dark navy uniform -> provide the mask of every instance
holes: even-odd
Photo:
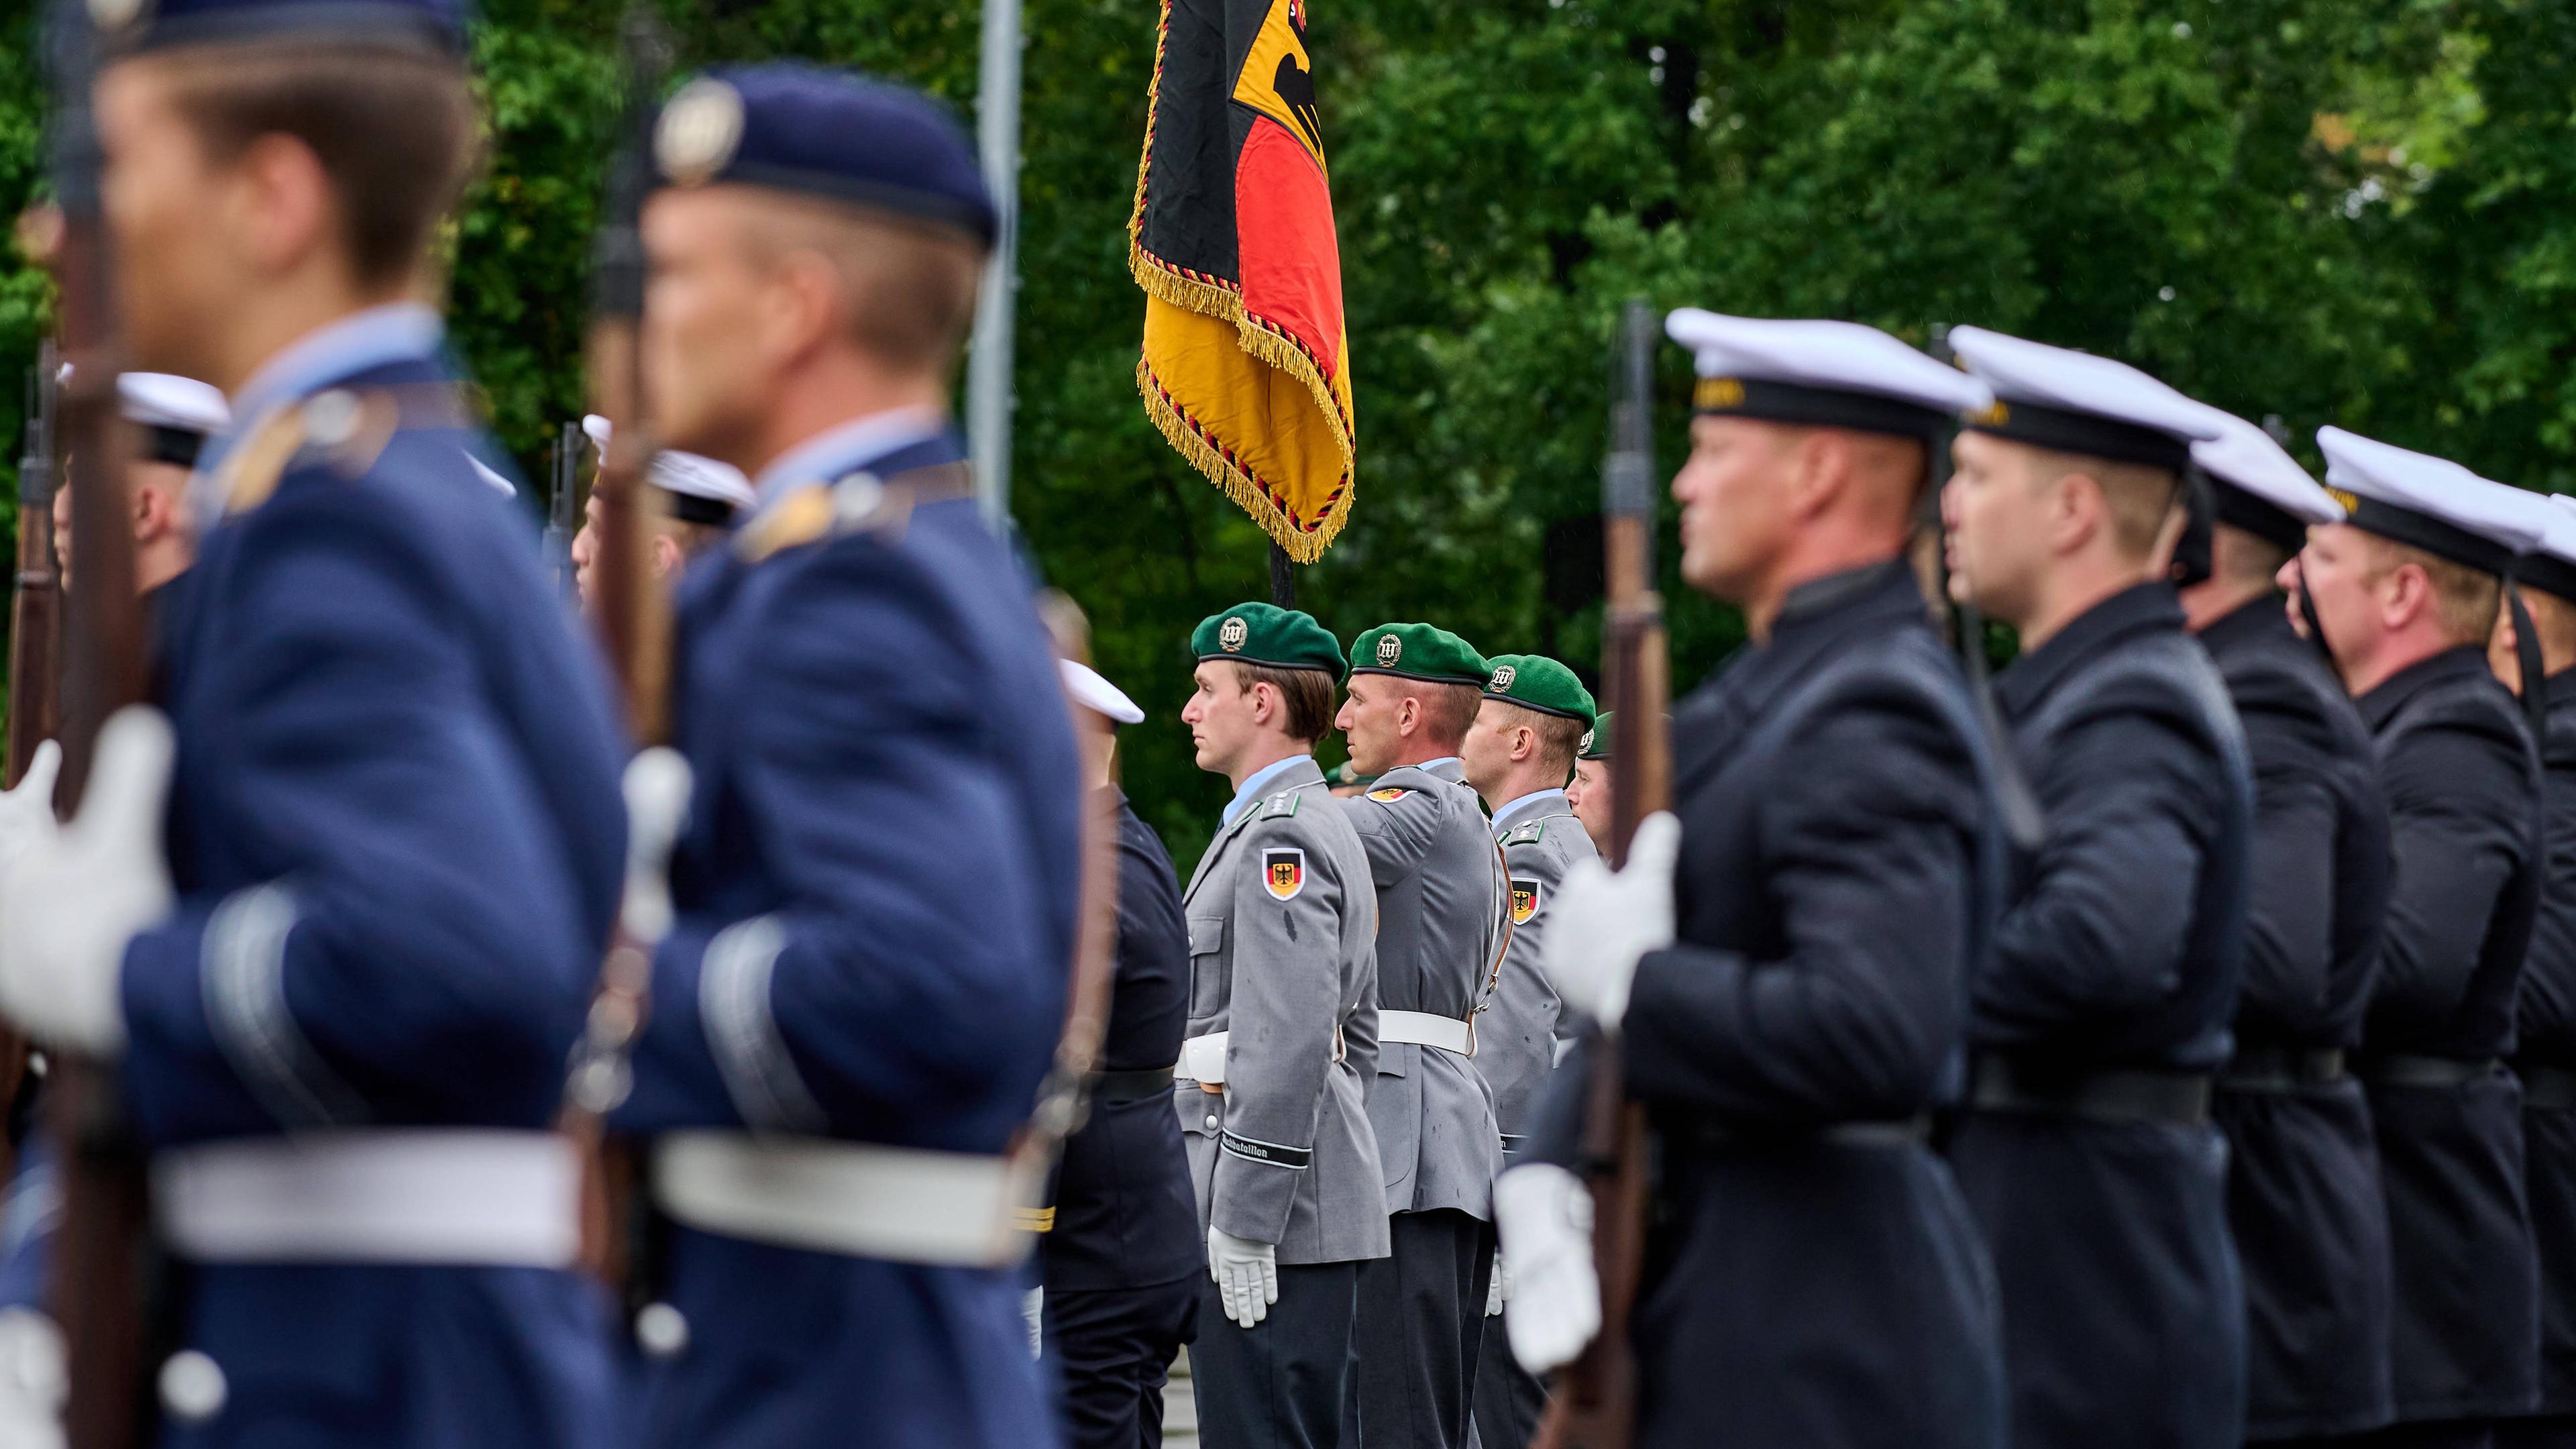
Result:
[[[2139,584],[2096,605],[1998,676],[1997,697],[2046,817],[2047,835],[2002,923],[1994,960],[1975,988],[1973,1106],[1953,1132],[1949,1154],[1993,1249],[2003,1297],[2015,1443],[2040,1449],[2219,1449],[2239,1441],[2244,1413],[2244,1296],[2224,1210],[2226,1145],[2207,1122],[2208,1075],[2227,1058],[2245,916],[2252,794],[2242,732],[2208,656],[2182,633],[2183,614],[2169,585]]]
[[[2356,702],[2376,741],[2395,845],[2395,880],[2360,1064],[2371,1097],[2395,1254],[2394,1383],[2399,1421],[2475,1420],[2528,1412],[2536,1397],[2538,1315],[2534,1252],[2524,1186],[2521,1088],[2500,1060],[2514,1051],[2516,993],[2540,895],[2540,777],[2535,747],[2515,701],[2492,676],[2481,648],[2463,645],[2395,673]]]
[[[1050,1227],[1040,1240],[1047,1345],[1064,1381],[1068,1437],[1075,1449],[1147,1449],[1161,1441],[1162,1386],[1179,1344],[1190,1337],[1204,1268],[1194,1197],[1178,1119],[1169,1104],[1189,1006],[1189,944],[1174,867],[1158,838],[1120,794],[1118,908],[1114,997],[1089,1119],[1063,1146]]]
[[[2545,881],[2520,984],[2515,1069],[2523,1084],[2526,1182],[2540,1274],[2541,1328],[2538,1411],[2543,1418],[2499,1428],[2499,1441],[2521,1446],[2576,1444],[2576,669],[2551,676],[2544,685],[2548,711],[2541,753],[2546,849]]]
[[[2222,1076],[2214,1114],[2231,1147],[2227,1202],[2247,1285],[2248,1437],[2259,1440],[2349,1433],[2386,1423],[2394,1411],[2387,1364],[2390,1303],[2388,1227],[2367,1103],[2342,1058],[2359,1040],[2385,910],[2390,862],[2387,816],[2368,732],[2319,652],[2291,629],[2278,596],[2265,593],[2208,626],[2199,636],[2219,668],[2245,729],[2256,788],[2253,878],[2234,1059]]]
[[[1677,943],[1642,957],[1623,1024],[1629,1090],[1648,1106],[1660,1145],[1661,1178],[1634,1333],[1641,1378],[1640,1445],[1997,1446],[2006,1441],[1996,1291],[1987,1256],[1947,1167],[1922,1144],[1921,1120],[1956,1067],[1969,977],[1990,943],[2004,864],[1965,686],[1932,629],[1909,567],[1891,562],[1793,589],[1766,645],[1750,648],[1675,711],[1674,795],[1684,834],[1675,878]],[[1555,1074],[1533,1156],[1564,1164],[1585,1079],[1580,1052]]]

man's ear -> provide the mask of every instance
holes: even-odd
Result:
[[[1422,706],[1418,697],[1406,694],[1397,701],[1395,724],[1399,738],[1409,738],[1420,727],[1422,716]]]
[[[658,580],[674,577],[685,562],[678,541],[667,534],[657,532],[650,540],[650,551],[654,575]]]
[[[2379,603],[2384,626],[2392,631],[2403,629],[2420,617],[2433,604],[2431,580],[2426,570],[2418,563],[2403,562],[2390,569],[2379,588]]]
[[[1251,716],[1254,723],[1266,727],[1272,723],[1280,706],[1280,698],[1274,687],[1266,682],[1256,682],[1249,685],[1245,691],[1251,695]]]
[[[1802,521],[1811,520],[1829,509],[1849,482],[1854,460],[1849,438],[1834,429],[1809,429],[1796,445],[1788,473],[1787,503],[1791,516]]]
[[[1516,763],[1531,759],[1537,751],[1539,744],[1536,730],[1526,725],[1513,727],[1513,740],[1509,758]]]
[[[315,249],[333,244],[338,208],[328,174],[318,156],[304,141],[279,132],[253,138],[232,165],[233,214],[247,226],[246,245],[256,263],[273,271],[286,271],[304,262]]]
[[[2078,471],[2065,474],[2043,487],[2051,525],[2051,538],[2055,552],[2062,556],[2083,551],[2108,524],[2108,499],[2099,480],[2088,473]]]

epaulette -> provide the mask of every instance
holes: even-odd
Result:
[[[1544,832],[1544,821],[1532,821],[1514,828],[1503,837],[1499,844],[1507,846],[1536,843],[1541,840]]]
[[[1303,792],[1291,790],[1270,795],[1264,802],[1258,818],[1263,819],[1293,817],[1297,813]]]
[[[862,471],[847,475],[831,485],[811,484],[796,489],[738,533],[734,547],[746,562],[758,563],[779,553],[832,536],[885,529],[903,521],[910,514],[909,496],[899,496],[874,474]]]
[[[250,511],[265,503],[307,443],[305,407],[289,407],[271,411],[242,444],[228,452],[210,483],[228,515]]]
[[[1368,791],[1365,798],[1382,803],[1391,803],[1418,792],[1400,787],[1385,787]]]

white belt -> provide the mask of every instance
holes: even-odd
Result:
[[[685,1131],[660,1137],[650,1176],[656,1202],[671,1218],[694,1229],[783,1246],[883,1260],[955,1266],[1000,1267],[1020,1262],[1033,1242],[1019,1211],[1035,1202],[1042,1185],[1035,1157],[971,1154],[804,1137],[771,1137],[721,1131]]]
[[[1210,1085],[1222,1085],[1226,1080],[1226,1060],[1230,1032],[1222,1031],[1184,1040],[1175,1076]]]
[[[580,1162],[571,1144],[557,1133],[490,1129],[334,1130],[292,1137],[228,1141],[160,1151],[151,1161],[153,1207],[162,1239],[178,1257],[204,1263],[354,1262],[562,1268],[574,1264],[579,1249]]]
[[[1380,1043],[1408,1043],[1429,1046],[1466,1056],[1473,1055],[1473,1034],[1469,1023],[1461,1019],[1420,1012],[1382,1010],[1378,1016]]]

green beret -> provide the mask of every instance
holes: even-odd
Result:
[[[1437,683],[1455,683],[1483,686],[1492,672],[1481,654],[1456,635],[1428,624],[1396,624],[1381,625],[1356,636],[1352,648],[1349,674],[1376,673]]]
[[[1601,711],[1596,716],[1591,727],[1582,738],[1578,747],[1578,759],[1604,761],[1610,760],[1613,740],[1613,711]]]
[[[1232,660],[1278,668],[1314,669],[1339,674],[1344,659],[1335,637],[1307,613],[1249,601],[1205,618],[1193,631],[1189,645],[1196,660]]]
[[[1553,659],[1536,655],[1496,655],[1489,658],[1490,674],[1483,696],[1548,714],[1582,721],[1589,730],[1595,718],[1595,700],[1569,668]]]

